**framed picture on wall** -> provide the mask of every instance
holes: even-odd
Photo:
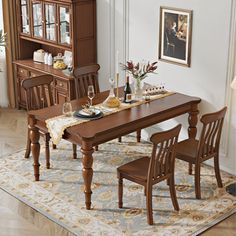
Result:
[[[191,49],[192,27],[192,11],[190,10],[176,9],[178,8],[160,7],[160,21],[159,44],[159,59],[165,61],[173,63],[190,67],[191,57]]]

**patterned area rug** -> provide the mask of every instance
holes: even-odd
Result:
[[[118,205],[116,168],[125,163],[140,157],[150,154],[152,146],[146,141],[136,145],[134,137],[126,136],[120,144],[115,140],[99,146],[99,151],[94,153],[94,174],[92,187],[93,193],[92,197],[93,207],[91,211],[84,210],[84,202],[82,168],[80,151],[78,151],[79,158],[73,161],[72,156],[71,143],[61,142],[56,150],[51,150],[51,158],[52,170],[45,169],[44,149],[41,147],[41,182],[33,182],[33,175],[32,158],[28,160],[24,159],[24,151],[20,151],[9,156],[0,159],[0,187],[23,201],[76,235],[166,235],[195,235],[236,209],[236,198],[228,194],[224,189],[217,188],[214,171],[211,167],[203,166],[201,177],[202,200],[195,200],[193,177],[188,175],[188,165],[180,161],[176,161],[176,184],[177,196],[180,207],[179,213],[174,211],[171,201],[168,187],[165,182],[155,185],[153,193],[153,200],[154,226],[149,226],[146,219],[145,198],[142,187],[131,182],[124,180],[124,208],[119,210]],[[236,178],[228,174],[222,172],[224,187],[233,182]]]

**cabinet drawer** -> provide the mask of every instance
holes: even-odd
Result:
[[[59,79],[56,79],[56,87],[58,88],[67,90],[68,88],[68,83],[69,82],[65,81]]]
[[[42,73],[31,71],[30,73],[30,77],[34,77],[39,76],[44,74]]]
[[[18,67],[17,70],[17,74],[21,77],[29,77],[29,71],[27,69],[20,67]]]

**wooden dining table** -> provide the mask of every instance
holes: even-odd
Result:
[[[84,188],[86,209],[91,209],[91,200],[92,194],[91,187],[93,175],[93,157],[94,147],[111,140],[158,123],[178,116],[187,113],[189,114],[188,119],[188,134],[190,138],[195,138],[197,132],[198,112],[199,114],[198,105],[202,99],[178,93],[174,93],[174,94],[139,105],[101,118],[73,126],[66,129],[62,138],[80,146],[81,148],[83,168],[82,174],[84,181]],[[39,181],[40,177],[39,166],[40,149],[39,138],[40,140],[39,130],[47,130],[45,120],[62,115],[62,105],[56,105],[46,108],[28,112],[28,119],[30,132],[31,146],[33,161],[35,181]],[[93,100],[93,104],[98,104],[104,101],[110,92],[106,91],[97,94]],[[81,99],[71,101],[73,110],[81,109],[81,106],[86,103],[88,98],[83,98]]]

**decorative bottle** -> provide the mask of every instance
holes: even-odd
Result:
[[[124,102],[126,103],[130,103],[132,99],[131,100],[131,95],[132,93],[131,88],[129,82],[129,76],[127,76],[126,79],[126,84],[124,90]]]
[[[52,66],[53,62],[52,54],[50,53],[49,52],[48,59],[48,65]]]
[[[44,64],[48,64],[48,54],[49,53],[45,52],[44,57]]]

